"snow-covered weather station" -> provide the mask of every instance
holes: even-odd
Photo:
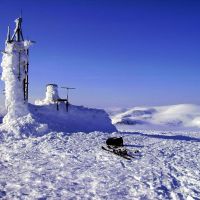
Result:
[[[29,57],[29,48],[33,42],[29,40],[24,40],[22,29],[22,17],[20,17],[15,20],[16,26],[13,35],[11,36],[10,30],[9,26],[8,29],[7,38],[5,44],[5,51],[2,51],[3,55],[1,66],[2,68],[2,75],[1,79],[5,82],[5,104],[7,111],[7,115],[3,118],[4,122],[8,121],[12,118],[23,116],[28,113],[27,105],[28,99],[28,85]]]
[[[68,91],[67,94],[67,98],[65,99],[59,97],[58,86],[57,84],[53,83],[49,84],[47,84],[46,87],[46,94],[45,99],[41,100],[36,100],[36,104],[39,105],[41,105],[46,104],[44,105],[52,104],[56,104],[56,108],[58,112],[59,110],[59,104],[64,103],[66,108],[67,113],[68,111],[69,106],[68,95]],[[68,87],[67,89],[69,89]]]
[[[35,100],[35,105],[28,103],[29,89],[29,47],[35,42],[24,39],[22,29],[22,17],[20,17],[15,20],[16,26],[12,35],[11,35],[9,26],[5,46],[5,50],[2,51],[3,55],[1,66],[2,68],[2,75],[1,80],[3,80],[5,85],[5,113],[2,120],[4,127],[9,127],[16,132],[13,134],[20,138],[22,135],[45,134],[49,127],[52,130],[69,131],[67,132],[80,131],[84,131],[89,132],[98,130],[111,132],[116,130],[112,124],[108,115],[104,110],[87,108],[83,106],[77,106],[69,103],[69,90],[76,88],[68,87],[60,87],[66,90],[66,98],[59,98],[58,85],[54,83],[48,84],[46,86],[46,91],[45,98],[41,100]],[[37,133],[39,129],[41,133]]]

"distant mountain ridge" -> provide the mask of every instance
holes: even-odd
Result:
[[[165,106],[145,107],[135,107],[127,110],[123,112],[118,112],[114,111],[113,113],[111,112],[112,123],[116,125],[116,126],[120,126],[125,125],[132,126],[135,128],[139,128],[160,129],[169,129],[173,128],[181,130],[184,129],[200,130],[200,105],[188,104],[180,104],[176,105]]]

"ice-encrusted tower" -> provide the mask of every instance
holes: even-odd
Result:
[[[32,42],[24,39],[22,31],[22,17],[15,19],[16,26],[13,34],[11,38],[10,32],[10,28],[8,28],[7,38],[5,44],[5,51],[2,52],[3,56],[1,65],[2,69],[2,75],[1,79],[5,82],[5,104],[7,111],[7,113],[3,120],[4,123],[9,122],[9,121],[28,114],[27,101],[28,103],[28,77],[29,59],[28,61],[29,53],[29,48]]]

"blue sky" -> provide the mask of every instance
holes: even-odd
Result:
[[[23,32],[25,37],[37,41],[30,51],[30,101],[39,98],[43,98],[45,94],[45,84],[50,83],[56,83],[60,86],[69,86],[78,88],[69,94],[73,104],[101,107],[126,107],[152,105],[161,105],[183,103],[200,103],[200,27],[200,1],[196,0],[146,0],[120,0],[98,0],[21,0],[13,1],[1,0],[0,7],[0,46],[3,50],[8,25],[14,28],[14,19],[18,17],[22,8],[23,14]],[[60,88],[60,96],[64,97],[65,93]],[[0,89],[4,89],[1,81]]]

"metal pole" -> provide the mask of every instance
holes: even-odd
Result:
[[[18,80],[20,81],[21,71],[20,66],[21,58],[20,60],[21,55],[21,51],[19,49],[19,59],[18,57],[19,61],[18,59],[19,64],[18,68],[19,66],[18,71],[19,69],[18,74],[19,72],[18,76]]]
[[[61,87],[62,89],[66,89],[67,91],[67,97],[66,110],[68,113],[69,109],[69,90],[71,89],[75,89],[77,88],[65,87]]]

